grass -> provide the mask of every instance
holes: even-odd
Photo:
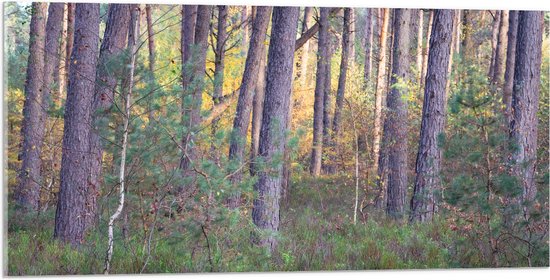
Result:
[[[254,229],[249,217],[250,212],[219,221],[208,230],[209,248],[201,231],[189,224],[168,219],[164,223],[163,230],[155,233],[150,256],[147,261],[147,251],[137,225],[127,240],[122,239],[120,230],[114,232],[116,237],[111,273],[153,273],[282,271],[397,269],[413,269],[475,267],[487,267],[492,264],[484,256],[480,247],[458,231],[453,230],[449,221],[441,217],[429,224],[409,224],[404,220],[390,220],[370,208],[369,219],[360,218],[357,225],[353,224],[354,187],[351,178],[333,177],[315,179],[297,176],[293,179],[290,199],[282,204],[279,251],[271,256],[250,244],[250,234]],[[103,262],[106,250],[105,225],[100,225],[97,231],[91,233],[84,244],[76,249],[62,244],[52,239],[53,219],[53,209],[38,217],[16,216],[16,211],[10,209],[8,240],[8,275],[98,274],[103,272]],[[549,264],[543,259],[541,264]]]

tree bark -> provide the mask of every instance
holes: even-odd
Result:
[[[508,38],[507,47],[505,77],[504,75],[503,98],[503,102],[505,106],[505,113],[508,119],[508,124],[511,116],[511,107],[512,97],[514,78],[514,73],[516,53],[518,21],[518,11],[509,11],[509,27],[507,36]]]
[[[192,65],[188,62],[191,58],[192,54],[192,47],[195,41],[195,31],[197,19],[197,13],[198,5],[183,5],[182,8],[181,48],[182,56],[182,80],[184,92],[191,81]]]
[[[90,155],[90,184],[95,190],[99,190],[102,184],[103,152],[101,130],[107,129],[106,124],[114,102],[116,89],[119,82],[123,77],[125,69],[120,69],[113,71],[112,62],[117,62],[121,59],[126,62],[126,58],[122,58],[125,49],[129,31],[130,13],[130,5],[124,4],[110,4],[104,35],[99,54],[98,66],[96,72],[96,81],[91,110],[92,118],[92,129],[90,133],[89,147]]]
[[[332,66],[331,62],[332,58],[333,48],[331,40],[331,34],[329,31],[327,39],[328,45],[328,49],[326,57],[326,63],[324,84],[323,107],[323,112],[322,141],[323,143],[321,155],[322,154],[322,171],[326,174],[331,174],[334,172],[333,167],[331,160],[327,157],[323,156],[326,155],[330,156],[333,152],[330,146],[332,141],[331,128],[332,94],[332,82],[331,78],[332,70]],[[330,23],[329,28],[330,30]]]
[[[22,205],[37,212],[40,208],[41,174],[41,159],[40,159],[42,143],[42,139],[44,134],[44,113],[42,107],[43,96],[46,89],[44,86],[44,59],[45,37],[47,10],[47,3],[42,3],[36,2],[32,4],[32,13],[30,25],[29,44],[29,54],[27,66],[25,89],[25,98],[23,110],[23,118],[21,131],[22,145],[20,156],[22,162],[18,177],[19,185],[14,195],[17,202]]]
[[[356,35],[355,28],[355,20],[356,22],[355,15],[355,10],[352,8],[348,8],[351,9],[351,10],[349,22],[349,49],[350,47],[349,54],[349,60],[353,65],[355,62],[355,33]]]
[[[500,88],[502,85],[502,80],[505,70],[506,51],[507,43],[507,35],[509,23],[508,24],[509,16],[509,11],[501,11],[501,15],[500,19],[498,36],[496,52],[495,56],[494,75],[492,79],[494,85]]]
[[[524,214],[527,219],[529,215],[528,207],[535,199],[537,191],[535,183],[535,170],[537,158],[537,149],[538,119],[537,114],[539,103],[540,79],[542,54],[543,12],[537,11],[520,11],[518,18],[517,40],[512,101],[512,116],[510,132],[510,139],[515,145],[515,149],[512,154],[512,175],[516,176],[523,189],[521,199],[524,206]]]
[[[248,53],[245,64],[245,69],[241,84],[233,126],[229,151],[229,159],[236,161],[238,166],[243,165],[244,152],[250,120],[253,100],[258,93],[257,86],[257,81],[264,75],[260,74],[262,61],[265,56],[265,47],[264,42],[266,38],[266,33],[272,11],[272,7],[259,7],[256,8],[256,14],[253,24],[253,29],[248,50]],[[240,206],[240,192],[236,192],[232,197],[229,204],[234,208]],[[238,172],[231,178],[234,183],[240,182],[242,178],[242,172]]]
[[[314,176],[320,175],[322,163],[323,139],[323,124],[324,100],[328,63],[329,63],[327,59],[329,49],[328,34],[328,27],[329,8],[320,8],[320,19],[318,23],[319,29],[318,48],[316,81],[314,102],[313,139],[311,160],[310,167],[310,173]]]
[[[417,29],[417,41],[416,62],[416,68],[418,72],[418,74],[417,79],[419,84],[421,84],[422,77],[423,53],[423,33],[424,27],[423,29],[424,21],[424,12],[421,8],[417,12],[418,19],[417,22],[418,31]]]
[[[191,168],[199,158],[199,154],[197,148],[193,145],[196,131],[201,121],[200,113],[202,105],[202,95],[204,88],[204,81],[206,62],[206,52],[208,44],[209,26],[212,13],[212,6],[206,5],[199,5],[197,9],[197,13],[194,39],[194,43],[190,50],[192,53],[190,59],[186,64],[191,67],[190,83],[184,86],[184,91],[192,97],[189,105],[184,103],[184,119],[183,123],[187,130],[183,138],[183,155],[181,163],[181,167],[184,177],[190,177],[192,182],[187,191],[194,190],[196,174]]]
[[[384,8],[379,43],[378,73],[375,96],[375,109],[374,132],[373,149],[372,153],[374,158],[372,166],[375,172],[378,170],[380,154],[380,144],[382,129],[382,112],[383,96],[386,89],[386,63],[387,59],[386,55],[387,49],[387,37],[390,13],[390,8]]]
[[[219,5],[218,8],[218,15],[217,34],[215,50],[215,59],[214,64],[215,68],[214,73],[214,87],[213,98],[214,104],[219,103],[220,99],[223,95],[223,83],[224,79],[225,59],[225,44],[227,40],[227,32],[226,28],[227,24],[228,6]]]
[[[432,33],[432,27],[433,23],[434,11],[430,9],[428,23],[428,27],[426,35],[426,41],[423,53],[422,63],[423,61],[420,80],[421,84],[420,85],[421,90],[423,90],[425,86],[426,76],[428,64],[428,56],[430,45],[430,37]]]
[[[300,49],[301,47],[319,31],[319,23],[317,22],[312,26],[305,32],[296,40],[295,49],[296,50]],[[329,16],[331,17],[337,14],[341,9],[342,8],[331,8],[330,10],[330,14]]]
[[[341,114],[343,107],[344,96],[346,88],[346,81],[348,68],[349,56],[351,51],[350,44],[350,37],[349,35],[351,31],[350,29],[351,15],[353,12],[353,10],[349,8],[344,8],[344,20],[342,40],[342,51],[339,76],[337,93],[334,114],[332,125],[332,133],[334,141],[339,138],[339,136],[341,125]]]
[[[412,10],[408,9],[397,9],[395,11],[394,26],[393,53],[391,76],[391,89],[387,97],[387,111],[384,126],[383,140],[387,156],[387,200],[386,213],[393,218],[398,218],[402,216],[404,212],[405,199],[408,179],[407,175],[408,149],[408,126],[407,122],[408,116],[407,105],[404,97],[407,93],[407,86],[405,85],[410,79],[410,75],[409,71],[412,60],[412,56],[410,51],[410,47],[413,43],[413,31],[410,23],[412,14]]]
[[[64,117],[65,121],[63,141],[60,188],[55,219],[54,238],[73,245],[77,245],[83,242],[86,233],[93,224],[96,216],[96,199],[98,191],[90,182],[89,156],[88,152],[89,148],[91,113],[91,105],[94,93],[94,80],[88,77],[95,77],[99,44],[99,25],[100,21],[99,4],[85,4],[77,3],[75,11],[75,32],[71,66],[69,76],[69,85]]]
[[[309,51],[310,45],[309,41],[304,44],[300,58],[300,61],[298,74],[302,85],[306,85],[308,80],[307,77],[307,66],[309,58]],[[304,35],[305,33],[311,25],[311,21],[313,20],[313,7],[305,7],[304,12],[304,16],[301,29],[301,35]]]
[[[262,118],[265,93],[266,67],[266,59],[265,48],[264,48],[258,72],[258,76],[257,83],[255,88],[256,92],[254,95],[253,102],[251,132],[251,138],[250,161],[250,172],[251,176],[255,176],[255,163],[259,150],[259,141]]]
[[[45,91],[43,92],[42,101],[44,113],[47,114],[49,107],[52,94],[56,92],[58,87],[56,83],[56,70],[59,75],[60,49],[61,36],[63,29],[64,3],[50,3],[48,11],[48,18],[46,28],[46,36],[44,72],[44,79]],[[57,83],[59,80],[57,77]]]
[[[279,229],[279,225],[282,166],[280,162],[274,161],[277,156],[283,154],[286,140],[286,131],[293,72],[296,28],[299,12],[299,7],[274,7],[273,11],[272,28],[268,59],[267,81],[262,124],[260,136],[260,146],[259,155],[264,158],[266,163],[273,165],[266,169],[258,172],[258,181],[253,188],[258,194],[253,203],[252,219],[255,225],[266,233],[254,238],[254,243],[272,252],[276,250],[278,242],[275,234]]]
[[[67,3],[67,29],[66,44],[66,48],[65,53],[66,57],[64,70],[65,76],[64,82],[65,84],[64,88],[66,89],[68,88],[69,78],[70,65],[74,39],[74,35],[75,13],[75,3]],[[62,94],[60,91],[59,99],[62,100]]]
[[[430,48],[423,106],[419,148],[416,161],[416,175],[413,196],[411,200],[411,213],[409,218],[410,222],[424,222],[432,220],[434,214],[437,210],[437,197],[436,193],[440,188],[441,150],[438,143],[441,136],[444,131],[445,119],[446,87],[447,71],[451,49],[451,37],[454,10],[435,10],[432,31],[430,38]]]
[[[373,43],[373,13],[374,9],[368,8],[366,9],[365,26],[365,60],[364,71],[365,85],[367,86],[371,79],[372,65]]]
[[[498,40],[499,32],[499,27],[501,19],[501,11],[496,10],[498,11],[495,11],[493,23],[492,27],[491,48],[492,48],[491,59],[488,74],[489,79],[493,82],[492,80],[494,77],[495,69],[495,65],[497,49]]]

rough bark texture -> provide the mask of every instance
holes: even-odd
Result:
[[[375,98],[375,108],[374,133],[373,148],[372,152],[373,156],[373,169],[375,172],[378,170],[380,154],[380,142],[382,134],[382,112],[383,96],[386,89],[386,67],[387,55],[386,57],[388,25],[389,25],[390,9],[385,8],[383,12],[383,18],[379,40],[379,49],[378,68]]]
[[[314,102],[313,131],[313,139],[311,160],[310,167],[310,173],[314,176],[320,175],[322,163],[323,135],[323,115],[324,109],[325,83],[328,62],[327,59],[329,45],[328,38],[328,24],[329,8],[320,8],[320,19],[318,23],[319,29],[317,64],[316,82]]]
[[[253,25],[253,29],[248,50],[248,53],[245,64],[245,68],[241,84],[233,126],[229,151],[229,159],[237,162],[239,166],[243,164],[244,152],[250,120],[252,105],[257,89],[256,85],[261,75],[261,61],[265,56],[265,41],[267,28],[273,7],[257,7]],[[242,176],[242,172],[238,172],[231,178],[234,183],[240,182]],[[240,205],[238,197],[234,197],[230,203],[230,207],[236,207]],[[238,192],[235,196],[241,196]]]
[[[350,63],[354,64],[355,62],[355,51],[356,53],[355,46],[355,19],[355,10],[352,8],[348,8],[351,10],[349,18],[349,42],[350,40],[349,46],[350,50],[349,51],[349,57]]]
[[[264,52],[260,61],[260,66],[258,71],[258,75],[256,87],[255,86],[256,93],[254,94],[253,103],[251,127],[251,138],[250,161],[250,173],[253,177],[255,174],[255,163],[259,150],[259,141],[262,118],[265,93],[266,67],[266,60],[265,47]]]
[[[182,80],[184,91],[189,84],[191,79],[192,68],[192,64],[188,63],[192,55],[192,47],[195,41],[195,28],[197,20],[197,10],[198,6],[194,5],[183,5],[182,8],[181,48],[182,58]]]
[[[100,4],[84,4],[78,3],[75,10],[75,32],[71,66],[69,76],[69,85],[64,117],[65,121],[64,128],[62,155],[60,188],[55,219],[54,237],[62,241],[76,245],[82,242],[88,229],[94,224],[96,213],[96,199],[98,192],[90,183],[89,160],[89,148],[91,113],[91,104],[93,99],[95,83],[90,77],[94,77],[96,72],[99,38]]]
[[[191,67],[191,74],[189,84],[184,87],[184,92],[191,95],[191,104],[184,104],[184,117],[183,124],[187,129],[187,133],[184,134],[182,147],[184,148],[181,165],[183,176],[192,178],[193,182],[196,176],[195,172],[191,170],[192,165],[198,160],[199,154],[197,150],[193,145],[196,131],[201,121],[200,113],[202,105],[202,95],[204,88],[204,81],[206,62],[206,53],[208,45],[209,26],[212,13],[212,6],[206,5],[200,5],[197,9],[197,13],[194,39],[194,43],[191,47],[191,55],[190,60],[185,63]],[[189,191],[193,190],[194,183],[192,183]]]
[[[350,27],[351,13],[353,13],[353,10],[349,8],[345,8],[344,13],[344,23],[342,41],[342,51],[339,76],[338,85],[332,128],[333,139],[338,139],[341,126],[341,114],[343,107],[344,96],[346,87],[346,82],[348,66],[349,56],[351,50],[350,45]]]
[[[426,76],[428,64],[428,56],[430,45],[430,37],[432,33],[432,27],[433,23],[434,11],[430,10],[429,14],[428,25],[426,36],[425,46],[423,52],[422,64],[420,82],[420,87],[422,90],[425,86]]]
[[[514,78],[514,73],[516,53],[517,36],[518,22],[518,11],[509,11],[509,27],[507,37],[508,36],[505,72],[504,80],[503,93],[503,102],[505,106],[505,111],[508,118],[511,116],[511,104],[513,88]]]
[[[129,31],[130,13],[130,5],[124,4],[110,4],[108,16],[99,55],[98,65],[96,73],[96,81],[91,110],[92,118],[92,129],[89,142],[90,150],[90,184],[97,192],[101,188],[103,157],[103,150],[101,138],[101,130],[107,129],[107,119],[111,112],[111,108],[114,102],[116,89],[119,82],[123,77],[125,69],[113,67],[113,63],[124,63],[120,60],[127,61],[121,57],[125,49]]]
[[[430,221],[437,208],[437,198],[435,194],[440,187],[441,150],[438,145],[438,139],[444,131],[445,118],[446,88],[447,70],[450,57],[453,19],[454,10],[435,10],[434,15],[433,27],[430,39],[430,48],[428,60],[428,66],[423,106],[419,148],[416,161],[416,175],[413,196],[411,202],[411,213],[409,218],[411,222],[421,222]]]
[[[409,71],[412,60],[412,56],[410,50],[410,46],[413,42],[413,35],[410,23],[412,10],[406,9],[398,9],[395,11],[394,26],[394,33],[391,84],[392,86],[387,97],[387,109],[384,127],[383,141],[388,159],[387,168],[387,202],[386,213],[391,217],[397,218],[403,216],[407,186],[407,178],[408,145],[407,141],[408,129],[407,121],[408,117],[406,100],[404,97],[408,88],[404,84],[410,79],[410,75]]]
[[[218,15],[217,34],[215,50],[215,58],[214,62],[215,66],[214,75],[214,85],[213,100],[215,104],[219,103],[220,99],[223,95],[223,83],[224,79],[225,59],[225,45],[227,38],[227,32],[226,28],[227,24],[228,6],[224,6],[220,5],[218,8]]]
[[[242,32],[242,42],[241,40],[243,54],[244,53],[248,50],[247,49],[249,41],[249,25],[251,21],[250,22],[249,13],[249,6],[242,6],[241,9],[241,14]]]
[[[74,36],[74,31],[75,9],[75,3],[67,3],[67,28],[66,45],[66,49],[65,51],[66,57],[64,70],[65,76],[64,82],[65,84],[64,88],[67,89],[69,81],[69,73],[70,69],[71,53],[73,48]],[[60,92],[60,99],[62,97]]]
[[[494,17],[492,27],[491,47],[492,47],[491,59],[488,74],[489,79],[493,80],[495,69],[495,63],[497,50],[499,27],[501,15],[501,11],[496,10],[498,11],[494,11],[493,16]]]
[[[464,61],[470,61],[474,59],[477,53],[477,49],[473,37],[475,24],[474,19],[474,15],[475,17],[474,11],[470,10],[463,10],[462,17],[462,44],[461,42],[462,56]]]
[[[515,149],[512,154],[512,175],[517,177],[523,189],[522,198],[523,203],[529,204],[533,202],[536,196],[537,191],[535,183],[535,171],[538,127],[537,126],[537,114],[539,103],[540,80],[542,49],[543,19],[544,15],[541,11],[519,11],[518,22],[516,54],[514,76],[514,83],[511,108],[512,108],[512,117],[510,131],[510,136],[511,140],[515,145]],[[528,217],[529,213],[525,210],[524,214]]]
[[[259,154],[268,164],[267,170],[258,171],[258,181],[254,187],[258,197],[254,198],[252,216],[254,224],[264,232],[254,238],[255,243],[271,252],[276,250],[278,241],[275,234],[279,229],[280,206],[279,206],[281,191],[282,167],[281,163],[275,163],[274,159],[283,155],[286,139],[286,131],[293,72],[296,28],[299,12],[299,7],[274,7],[273,13],[272,27],[268,58],[267,80],[263,116],[260,138],[260,147]]]
[[[44,72],[44,83],[45,89],[42,98],[44,114],[46,114],[49,108],[51,96],[57,91],[58,85],[54,83],[59,81],[59,78],[56,82],[56,70],[59,75],[60,47],[61,37],[63,29],[64,3],[50,3],[48,11],[48,18],[46,28],[46,36]]]
[[[418,72],[418,74],[417,78],[419,82],[419,84],[421,80],[423,60],[423,52],[422,54],[423,48],[423,33],[424,17],[424,13],[422,9],[417,10],[417,18],[418,16],[417,23],[417,41],[416,62],[416,68]]]
[[[506,51],[507,43],[507,39],[509,12],[507,11],[502,11],[500,19],[498,36],[494,67],[494,74],[492,80],[493,84],[494,84],[498,87],[502,87],[502,81],[505,70]]]
[[[308,40],[304,45],[301,51],[300,61],[298,74],[302,85],[306,85],[308,80],[307,73],[307,65],[309,58],[309,53],[310,43]],[[311,21],[313,20],[313,7],[305,7],[304,11],[304,15],[302,24],[301,35],[305,33],[311,25]]]
[[[370,9],[366,9],[365,24],[365,46],[364,44],[365,52],[365,58],[364,71],[365,85],[368,85],[371,79],[372,66],[373,42],[373,9],[369,8]]]
[[[332,151],[330,148],[330,143],[332,142],[331,127],[332,95],[332,82],[331,84],[332,63],[331,65],[332,54],[334,50],[332,43],[331,33],[329,31],[328,36],[328,48],[326,58],[325,75],[324,84],[323,107],[323,120],[322,133],[323,141],[322,152],[322,171],[326,174],[330,174],[334,172],[332,163],[329,157],[323,156],[324,155],[331,155]]]
[[[42,108],[42,97],[45,90],[43,81],[45,37],[47,10],[47,3],[42,3],[36,2],[32,4],[32,15],[30,25],[29,53],[25,87],[25,98],[23,110],[23,118],[21,131],[22,145],[20,153],[20,158],[22,162],[18,177],[19,184],[14,195],[16,200],[22,205],[34,210],[39,210],[40,204],[41,176],[40,177],[41,165],[41,161],[40,157],[44,130],[44,116]]]

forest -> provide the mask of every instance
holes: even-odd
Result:
[[[549,224],[550,12],[539,11],[253,6],[35,2],[30,3],[4,2],[4,53],[6,72],[4,99],[7,109],[5,159],[7,210],[7,262],[4,275],[130,274],[159,273],[527,267],[549,267]]]

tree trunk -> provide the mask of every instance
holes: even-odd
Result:
[[[323,120],[325,88],[326,83],[328,60],[327,60],[329,44],[328,39],[328,24],[329,8],[320,8],[319,32],[318,45],[317,68],[315,92],[314,102],[313,139],[311,160],[310,167],[310,173],[314,176],[320,175],[322,162],[323,136]]]
[[[332,127],[332,133],[334,141],[339,138],[339,134],[341,126],[341,113],[343,108],[344,96],[346,88],[346,80],[348,67],[349,55],[351,51],[350,44],[350,37],[349,35],[351,31],[350,28],[351,15],[354,11],[350,8],[344,8],[344,20],[342,40],[342,51],[338,84],[337,94],[333,120]]]
[[[250,162],[250,172],[251,176],[255,176],[255,163],[259,150],[259,141],[262,118],[263,110],[263,106],[265,94],[266,66],[266,59],[265,48],[263,48],[263,52],[258,72],[258,76],[257,83],[255,88],[256,92],[253,99],[251,137]]]
[[[242,52],[243,54],[247,52],[248,43],[249,37],[249,25],[251,21],[249,17],[249,6],[242,6],[241,9],[241,18],[242,28],[241,28],[243,32],[241,44],[242,44]]]
[[[183,124],[187,129],[187,133],[184,134],[182,146],[184,150],[181,165],[183,176],[191,178],[191,182],[187,191],[194,191],[196,173],[191,169],[199,158],[198,148],[194,146],[195,134],[201,121],[200,113],[202,105],[202,95],[205,83],[204,81],[206,62],[206,54],[208,43],[209,28],[212,11],[212,6],[206,5],[199,5],[197,9],[197,13],[194,39],[194,43],[192,47],[192,53],[190,59],[184,68],[191,67],[190,83],[184,86],[184,92],[191,96],[190,104],[184,104],[184,117]]]
[[[218,104],[223,94],[223,83],[224,79],[225,59],[225,44],[227,40],[227,32],[226,28],[227,24],[228,6],[224,6],[220,5],[222,6],[218,6],[218,15],[217,34],[215,50],[215,57],[214,64],[215,68],[214,73],[214,85],[213,98],[214,104]]]
[[[379,43],[378,73],[375,96],[375,109],[374,132],[373,149],[372,153],[374,158],[372,166],[375,172],[378,170],[380,153],[380,145],[382,125],[382,112],[383,96],[386,89],[386,63],[387,59],[386,55],[387,49],[387,37],[390,13],[390,8],[384,8],[382,25],[380,34]]]
[[[366,8],[365,27],[365,61],[364,70],[365,86],[367,86],[371,80],[372,65],[373,43],[373,17],[374,9],[368,8],[367,10]]]
[[[29,54],[27,68],[25,88],[25,98],[23,110],[23,118],[21,131],[22,145],[20,156],[22,162],[18,177],[19,185],[14,195],[17,202],[26,207],[33,210],[38,211],[40,207],[41,175],[41,161],[40,157],[42,144],[42,140],[44,133],[44,113],[42,109],[42,97],[45,91],[44,84],[44,59],[45,37],[47,10],[47,3],[42,3],[36,2],[32,4],[32,15],[30,24],[29,47]]]
[[[255,243],[271,252],[276,250],[278,241],[275,235],[279,228],[280,207],[279,206],[281,192],[282,164],[273,160],[284,152],[288,114],[293,72],[296,28],[299,12],[299,7],[274,7],[273,12],[272,27],[268,58],[267,80],[263,116],[260,137],[260,145],[259,154],[268,164],[268,169],[258,171],[258,181],[253,188],[257,193],[257,198],[254,198],[252,216],[254,224],[265,233],[253,239]]]
[[[192,46],[195,41],[195,30],[197,19],[197,13],[198,5],[183,5],[182,8],[181,48],[182,56],[182,82],[184,91],[186,91],[186,88],[189,84],[192,78],[191,76],[193,64],[188,63],[192,56]]]
[[[296,50],[300,49],[303,45],[311,39],[319,30],[319,21],[312,26],[305,32],[296,40],[295,49]],[[342,8],[332,8],[331,7],[329,16],[331,17],[337,14],[341,9]]]
[[[500,88],[502,85],[502,79],[504,74],[505,68],[506,53],[507,41],[507,35],[509,23],[508,24],[509,16],[509,11],[502,11],[499,26],[498,38],[496,52],[493,79],[492,77],[493,84]]]
[[[470,62],[474,60],[477,52],[477,48],[475,47],[473,35],[475,30],[474,27],[474,11],[470,10],[463,10],[462,13],[462,41],[461,45],[463,62]]]
[[[307,76],[307,66],[309,58],[309,52],[310,44],[308,40],[303,46],[301,55],[299,69],[298,73],[300,78],[301,84],[307,86],[308,77]],[[313,7],[305,7],[304,12],[304,16],[302,24],[301,34],[303,35],[308,29],[311,25],[311,22],[313,18]]]
[[[98,66],[96,73],[95,94],[94,92],[91,110],[92,118],[92,128],[89,141],[90,151],[90,184],[95,190],[99,190],[102,184],[103,152],[101,131],[107,129],[107,123],[108,119],[111,114],[111,109],[114,103],[117,86],[124,74],[125,69],[119,69],[114,72],[111,65],[113,61],[119,61],[125,50],[129,31],[130,13],[130,5],[124,4],[110,4],[104,35],[99,54]],[[125,57],[122,61],[126,61]]]
[[[349,22],[349,49],[350,47],[349,54],[349,60],[353,66],[354,62],[355,64],[355,33],[356,35],[355,28],[355,20],[356,22],[355,15],[355,10],[352,8],[348,8],[351,9],[351,10]]]
[[[507,36],[508,38],[507,46],[506,63],[503,91],[503,102],[505,106],[505,113],[508,119],[508,124],[511,116],[511,107],[512,97],[514,78],[514,73],[516,53],[518,21],[518,11],[509,11],[509,27]]]
[[[67,29],[66,44],[66,48],[65,53],[66,57],[64,70],[65,76],[64,82],[65,84],[64,88],[68,90],[69,77],[69,73],[72,59],[71,59],[73,47],[74,37],[75,12],[76,3],[67,3]],[[62,94],[60,91],[59,99],[62,100]]]
[[[424,48],[422,62],[423,62],[422,67],[420,81],[421,82],[420,87],[421,90],[424,89],[425,85],[427,69],[428,65],[428,56],[430,45],[430,37],[432,33],[432,28],[434,15],[434,11],[430,9],[429,16],[430,14],[428,21],[428,27],[426,35],[425,47]]]
[[[499,28],[501,15],[501,11],[496,10],[494,14],[494,18],[492,28],[491,46],[492,48],[491,59],[488,74],[489,79],[493,82],[492,80],[494,76],[495,68],[495,63],[496,57],[497,47],[499,32]]]
[[[404,97],[407,93],[407,87],[397,86],[410,80],[410,66],[412,62],[412,56],[410,50],[410,45],[413,45],[413,30],[410,24],[412,14],[412,10],[408,9],[397,9],[395,11],[394,26],[393,53],[391,76],[391,89],[387,98],[387,111],[384,123],[383,143],[385,147],[387,158],[387,203],[386,212],[390,217],[397,218],[403,216],[408,179],[407,175],[408,149],[408,123],[407,125],[408,116],[407,105]]]
[[[151,79],[150,83],[154,85],[156,84],[155,74],[156,68],[156,58],[155,35],[153,27],[152,10],[152,5],[146,3],[145,8],[146,14],[147,32],[148,36],[147,41],[148,41],[149,61],[149,70]],[[150,124],[153,119],[154,119],[154,115],[153,106],[150,105],[154,101],[150,98],[148,109],[149,120]]]
[[[60,188],[55,219],[54,237],[62,241],[76,245],[80,244],[84,240],[86,232],[94,223],[96,215],[96,198],[99,190],[90,184],[89,155],[89,147],[91,115],[91,105],[94,93],[94,80],[88,77],[95,77],[99,42],[100,4],[85,4],[77,3],[75,11],[75,32],[71,66],[69,76],[69,85],[64,117],[65,121],[64,128],[62,155]]]
[[[542,52],[543,12],[537,11],[520,11],[518,18],[517,40],[513,90],[511,107],[512,115],[510,134],[511,141],[515,144],[515,149],[512,154],[512,175],[516,176],[523,189],[521,199],[524,206],[524,217],[529,218],[528,208],[535,199],[537,191],[535,183],[535,170],[537,158],[537,136],[538,132],[537,121],[537,114],[539,103],[540,80]]]
[[[418,19],[417,22],[418,31],[417,29],[417,41],[416,62],[416,68],[418,72],[417,80],[420,85],[421,83],[422,78],[421,75],[422,75],[423,55],[422,51],[423,49],[423,34],[424,16],[424,12],[421,8],[417,12]]]
[[[244,164],[243,160],[251,114],[253,100],[258,92],[256,83],[264,74],[260,74],[262,61],[265,57],[265,47],[264,42],[266,38],[266,33],[272,11],[272,7],[257,6],[256,13],[253,24],[253,29],[248,50],[248,53],[245,64],[245,69],[241,84],[233,126],[229,151],[229,159],[236,161],[237,166]],[[240,192],[236,192],[230,200],[230,207],[234,208],[240,206]],[[238,172],[231,178],[234,183],[240,182],[242,178],[242,172]]]
[[[433,27],[430,39],[430,48],[423,106],[419,148],[416,161],[416,175],[413,196],[411,200],[411,213],[409,218],[410,222],[422,222],[431,221],[437,209],[437,197],[436,192],[440,190],[441,150],[439,146],[439,139],[444,131],[445,119],[446,87],[447,71],[451,49],[451,36],[454,10],[435,10],[434,15]]]
[[[328,48],[326,58],[326,63],[324,84],[323,109],[323,121],[322,134],[323,140],[322,153],[322,171],[326,174],[331,174],[334,172],[333,167],[331,160],[324,156],[330,156],[333,152],[330,148],[332,140],[331,129],[332,91],[331,75],[332,71],[332,66],[331,62],[332,58],[333,48],[331,40],[331,34],[329,31],[327,39],[328,43]]]
[[[61,36],[63,29],[64,3],[50,3],[48,11],[48,17],[46,29],[45,61],[44,66],[44,80],[45,90],[42,97],[44,114],[45,113],[46,115],[49,108],[51,95],[57,91],[58,86],[55,82],[59,82],[59,78],[56,78],[56,70],[59,75],[60,49]]]

